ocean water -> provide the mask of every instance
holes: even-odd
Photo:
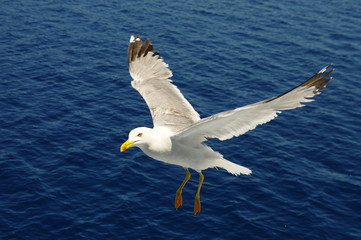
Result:
[[[0,239],[252,239],[361,239],[361,80],[361,5],[358,0],[284,1],[232,1],[228,0],[190,1],[68,1],[5,1],[0,8]],[[241,136],[224,142],[209,140],[209,144],[228,159],[254,170],[251,176],[234,176],[222,170],[211,169],[204,171],[205,179],[201,194],[202,212],[193,216],[193,202],[198,180],[198,174],[192,170],[192,178],[183,191],[183,206],[176,211],[173,206],[175,192],[184,178],[184,169],[150,159],[137,148],[120,154],[119,146],[126,139],[130,130],[138,126],[152,126],[150,114],[141,96],[131,87],[127,64],[127,45],[132,32],[151,39],[173,72],[173,81],[203,117],[251,103],[279,94],[299,84],[331,62],[336,69],[332,80],[322,94],[306,107],[284,112],[276,119]]]

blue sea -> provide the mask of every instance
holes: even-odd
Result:
[[[358,0],[282,1],[273,0],[143,1],[85,1],[3,0],[0,9],[0,238],[10,240],[70,239],[243,239],[247,240],[282,239],[361,239],[361,5]],[[119,148],[131,129],[140,126],[152,127],[151,115],[143,99],[131,86],[127,63],[127,48],[129,37],[133,33],[149,38],[173,71],[173,81],[202,117],[256,102],[284,92],[301,83],[330,63],[334,65],[333,79],[319,96],[305,107],[283,112],[278,118],[239,137],[223,142],[211,139],[207,143],[229,160],[252,169],[253,175],[234,176],[221,169],[204,170],[205,179],[201,194],[202,212],[193,216],[194,196],[198,182],[198,174],[192,170],[192,178],[183,190],[183,206],[174,210],[175,192],[186,175],[182,168],[153,160],[135,148],[120,154]]]

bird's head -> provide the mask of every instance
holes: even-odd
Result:
[[[145,127],[138,127],[129,132],[129,139],[121,145],[120,149],[121,153],[131,147],[136,146],[143,150],[149,150],[157,152],[161,152],[170,151],[172,146],[171,140],[172,132],[168,128],[164,127],[156,127],[152,129]]]
[[[143,127],[139,127],[137,128],[136,128],[131,131],[130,131],[128,140],[123,143],[120,148],[120,151],[123,152],[129,148],[135,146],[140,146],[147,143],[147,136],[151,130],[150,128]]]

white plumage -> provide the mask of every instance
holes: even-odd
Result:
[[[185,98],[176,86],[171,83],[172,73],[159,54],[155,52],[150,40],[146,40],[143,44],[139,36],[135,38],[132,34],[128,49],[128,60],[130,74],[133,78],[132,85],[144,98],[150,110],[153,120],[153,128],[140,127],[131,131],[128,139],[121,147],[121,152],[132,146],[138,146],[144,153],[153,158],[164,162],[184,167],[186,171],[186,177],[176,195],[175,207],[178,208],[182,203],[181,191],[190,176],[189,167],[200,173],[200,182],[196,196],[194,211],[195,214],[200,211],[200,190],[203,180],[202,170],[214,167],[220,167],[235,175],[244,174],[250,174],[252,170],[224,159],[220,153],[216,152],[203,142],[208,138],[216,138],[220,140],[224,140],[241,135],[261,124],[270,121],[283,111],[304,106],[303,104],[312,101],[314,96],[318,94],[332,78],[325,78],[334,70],[328,71],[330,65],[324,68],[305,82],[285,93],[253,104],[216,114],[200,120],[199,115]]]

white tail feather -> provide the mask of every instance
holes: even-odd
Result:
[[[252,171],[251,170],[247,168],[231,162],[227,160],[223,159],[219,159],[219,161],[217,161],[216,167],[224,168],[226,170],[232,174],[237,175],[243,174],[248,175],[252,173]]]

